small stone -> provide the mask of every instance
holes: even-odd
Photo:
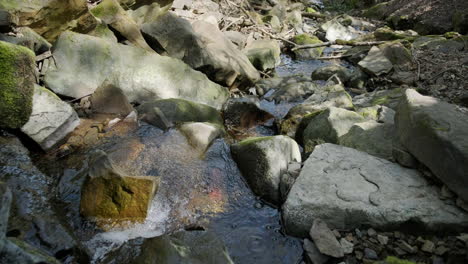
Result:
[[[364,256],[362,251],[355,251],[356,258],[360,260],[364,257],[362,256]]]
[[[377,233],[374,229],[370,228],[371,229],[368,229],[367,233],[370,237],[374,237]]]
[[[397,238],[401,238],[401,233],[397,231],[394,232],[394,237]]]
[[[364,256],[366,259],[377,260],[378,258],[378,257],[377,253],[373,250],[369,248],[365,248],[364,251]]]
[[[326,223],[321,220],[315,219],[313,223],[312,227],[310,231],[310,235],[312,239],[321,253],[337,258],[343,257],[344,255],[343,250],[340,244],[337,240],[333,233],[328,227]]]
[[[387,236],[379,235],[381,234],[377,235],[377,240],[378,240],[380,244],[385,245],[388,243],[389,238]]]
[[[327,262],[329,258],[328,256],[321,254],[319,250],[313,242],[308,239],[304,239],[304,242],[303,247],[310,261],[315,264],[323,264]]]
[[[345,254],[349,254],[353,252],[354,245],[346,239],[345,238],[341,238],[340,241],[341,246],[343,250],[344,255]]]
[[[400,256],[404,255],[407,253],[398,247],[395,248],[394,249],[395,253]]]
[[[398,244],[398,247],[405,251],[409,253],[415,253],[416,250],[410,245],[406,242],[402,240],[400,240]]]
[[[421,248],[421,250],[428,253],[432,253],[434,251],[435,245],[432,241],[428,240],[426,240]]]
[[[439,256],[441,256],[445,254],[445,253],[449,251],[449,249],[443,246],[440,246],[435,249],[435,254]]]
[[[362,232],[358,229],[355,229],[355,234],[356,232],[357,237],[362,238],[363,236]]]

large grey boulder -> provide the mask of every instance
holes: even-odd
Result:
[[[390,162],[350,148],[331,144],[323,144],[318,146],[307,160],[300,174],[292,188],[283,207],[283,217],[288,233],[297,236],[306,236],[315,219],[322,219],[333,229],[352,229],[362,226],[370,226],[376,228],[394,228],[417,223],[419,228],[435,231],[443,229],[462,230],[468,226],[468,215],[455,206],[443,202],[439,197],[437,188],[430,185],[418,171],[404,168],[396,164]]]
[[[312,118],[303,133],[303,142],[306,152],[310,152],[314,147],[314,146],[323,142],[334,143],[338,143],[340,138],[348,132],[354,124],[364,122],[365,118],[355,112],[344,109],[333,107],[331,107]]]
[[[32,113],[27,123],[20,130],[30,137],[41,146],[44,150],[48,150],[64,138],[77,127],[80,123],[79,117],[72,107],[58,98],[55,94],[43,87],[35,85],[34,91]]]
[[[228,90],[212,82],[203,74],[192,69],[181,61],[145,51],[141,49],[114,43],[110,41],[86,35],[69,32],[64,32],[55,44],[53,52],[57,67],[53,66],[47,70],[44,83],[56,93],[76,98],[91,94],[107,80],[112,84],[120,88],[127,97],[130,102],[142,102],[153,99],[182,98],[210,105],[219,109],[228,96]]]
[[[348,147],[353,148],[384,159],[391,160],[393,159],[392,151],[393,147],[393,141],[396,134],[395,128],[393,124],[386,124],[371,120],[366,122],[358,123],[352,126],[347,133],[339,138],[339,144]]]
[[[259,74],[245,54],[238,50],[236,46],[214,25],[204,21],[196,21],[192,25],[186,20],[178,17],[173,14],[168,13],[152,23],[147,23],[142,26],[142,30],[149,40],[150,39],[163,49],[169,56],[180,59],[195,69],[203,72],[212,80],[226,86],[231,86],[235,84],[239,86],[250,85],[260,78]]]
[[[468,115],[457,108],[457,106],[440,101],[435,98],[422,95],[412,89],[407,89],[401,101],[395,118],[398,136],[402,145],[421,162],[427,166],[437,177],[464,200],[468,202],[468,194],[467,190],[468,182]]]
[[[288,163],[293,161],[297,162],[301,162],[301,155],[297,143],[291,138],[284,136],[249,138],[231,146],[231,152],[235,161],[255,194],[273,203],[279,203],[280,199],[280,185],[281,175],[287,172]]]

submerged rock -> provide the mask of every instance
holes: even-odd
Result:
[[[128,242],[129,245],[125,245],[115,253],[112,253],[110,257],[103,261],[105,263],[112,263],[117,259],[126,263],[130,263],[135,264],[139,263],[158,264],[169,263],[192,264],[216,264],[220,263],[227,264],[232,264],[234,263],[223,243],[212,231],[180,231],[175,233],[147,239],[138,239]],[[138,249],[135,254],[135,248]]]
[[[342,66],[338,65],[328,65],[330,66],[326,66],[318,68],[312,72],[312,80],[327,80],[331,77],[336,74],[339,79],[344,83],[348,81],[349,80],[351,76],[351,72],[346,68]]]
[[[96,220],[144,220],[151,201],[159,185],[159,178],[152,176],[127,176],[116,167],[105,153],[101,151],[92,154],[90,165],[90,169],[81,191],[80,212],[83,216]]]
[[[226,125],[235,127],[240,128],[250,128],[256,125],[264,123],[274,117],[271,114],[261,109],[259,100],[255,97],[244,97],[242,98],[233,98],[228,100],[223,107],[223,116],[225,120]]]
[[[363,225],[378,228],[400,228],[406,225],[422,230],[426,229],[434,231],[447,230],[462,230],[468,226],[468,215],[452,205],[447,204],[440,200],[437,189],[432,187],[419,172],[401,167],[384,159],[380,159],[354,149],[331,144],[324,144],[316,147],[314,151],[306,161],[300,175],[293,186],[283,207],[283,217],[288,233],[299,236],[305,236],[310,229],[315,219],[323,219],[331,228],[342,229],[352,229]]]
[[[275,136],[271,137],[267,137],[249,138],[231,146],[231,152],[235,161],[255,194],[265,199],[270,202],[277,204],[280,202],[280,185],[281,175],[287,171],[288,164],[293,161],[297,162],[301,162],[301,155],[297,143],[289,137],[283,136]]]
[[[318,85],[312,82],[310,78],[306,78],[301,76],[289,76],[287,77],[278,77],[263,79],[256,83],[256,90],[259,95],[263,95],[266,100],[270,101],[274,100],[276,103],[285,102],[294,102],[299,101],[308,97],[314,93],[314,91],[319,90]],[[274,90],[271,94],[265,95],[269,90]]]
[[[43,87],[35,85],[34,92],[32,113],[27,123],[20,130],[30,137],[41,146],[44,150],[48,150],[62,140],[81,123],[77,114],[70,105],[60,100],[55,94]]]
[[[144,24],[141,29],[146,35],[148,39],[152,39],[163,51],[167,52],[169,56],[180,59],[195,69],[204,73],[212,80],[223,85],[228,86],[237,85],[241,87],[252,84],[260,78],[259,74],[253,66],[245,54],[238,50],[236,46],[215,26],[207,22],[201,21],[197,21],[191,25],[189,21],[178,17],[173,14],[168,13],[152,23]]]
[[[279,43],[275,40],[256,40],[251,43],[245,47],[244,52],[247,56],[250,61],[258,70],[265,71],[269,69],[273,69],[281,63],[280,54],[281,53]]]
[[[128,101],[122,90],[111,83],[105,82],[92,94],[90,98],[91,108],[94,113],[115,114],[125,118],[129,114],[134,110],[132,106]]]
[[[156,100],[152,102],[148,102],[138,107],[138,111],[141,119],[146,122],[162,129],[167,129],[177,124],[188,122],[207,122],[222,126],[223,124],[223,120],[220,113],[214,108],[207,105],[199,104],[189,101],[181,99],[164,99],[160,100]]]
[[[152,99],[183,98],[215,107],[220,108],[228,96],[227,89],[212,82],[203,74],[192,69],[182,62],[172,58],[161,56],[155,53],[150,53],[138,48],[123,45],[95,37],[69,32],[64,32],[55,44],[53,52],[57,67],[51,66],[45,74],[45,84],[56,93],[76,98],[91,94],[107,80],[122,90],[130,102],[137,102],[141,103]]]
[[[88,258],[80,243],[69,232],[68,227],[57,214],[51,199],[55,198],[55,193],[52,187],[53,180],[42,173],[33,165],[28,155],[28,150],[22,145],[18,139],[7,135],[0,137],[0,181],[4,181],[11,191],[14,197],[10,212],[8,227],[8,231],[14,231],[16,237],[25,241],[13,240],[10,236],[10,245],[13,250],[9,256],[15,259],[24,259],[18,257],[21,252],[17,247],[31,249],[26,243],[36,246],[39,250],[34,252],[45,251],[45,255],[49,254],[53,256],[57,254],[66,259],[78,262],[82,261],[86,262]],[[19,263],[37,263],[41,261],[34,258],[35,262],[24,262],[20,261]],[[26,254],[31,254],[35,251],[27,250]],[[25,259],[31,259],[31,255],[27,255]],[[39,258],[49,264],[47,259]],[[10,258],[6,263],[12,263]]]
[[[399,105],[395,119],[398,134],[400,141],[418,160],[424,164],[443,182],[463,199],[468,202],[468,193],[465,189],[468,184],[468,140],[466,136],[468,129],[468,115],[460,111],[457,106],[440,101],[435,98],[422,95],[412,89],[407,89]]]
[[[0,41],[0,117],[0,127],[9,128],[19,128],[27,122],[32,111],[32,101],[34,90],[34,85],[36,81],[35,57],[32,51],[24,47]]]

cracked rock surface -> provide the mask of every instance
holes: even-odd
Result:
[[[466,228],[468,224],[468,215],[452,205],[447,204],[439,199],[436,188],[430,185],[418,171],[405,168],[383,159],[377,158],[360,151],[332,144],[323,144],[318,146],[307,160],[300,174],[292,188],[283,207],[283,217],[288,233],[298,236],[305,236],[310,229],[314,219],[323,219],[331,228],[340,229],[350,229],[362,226],[371,226],[375,228],[390,228],[407,224],[417,224],[418,228],[436,231],[443,227],[455,230]]]

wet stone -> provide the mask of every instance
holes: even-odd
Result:
[[[364,251],[364,258],[373,260],[377,260],[378,258],[378,257],[377,253],[373,250],[369,248],[365,248]]]

